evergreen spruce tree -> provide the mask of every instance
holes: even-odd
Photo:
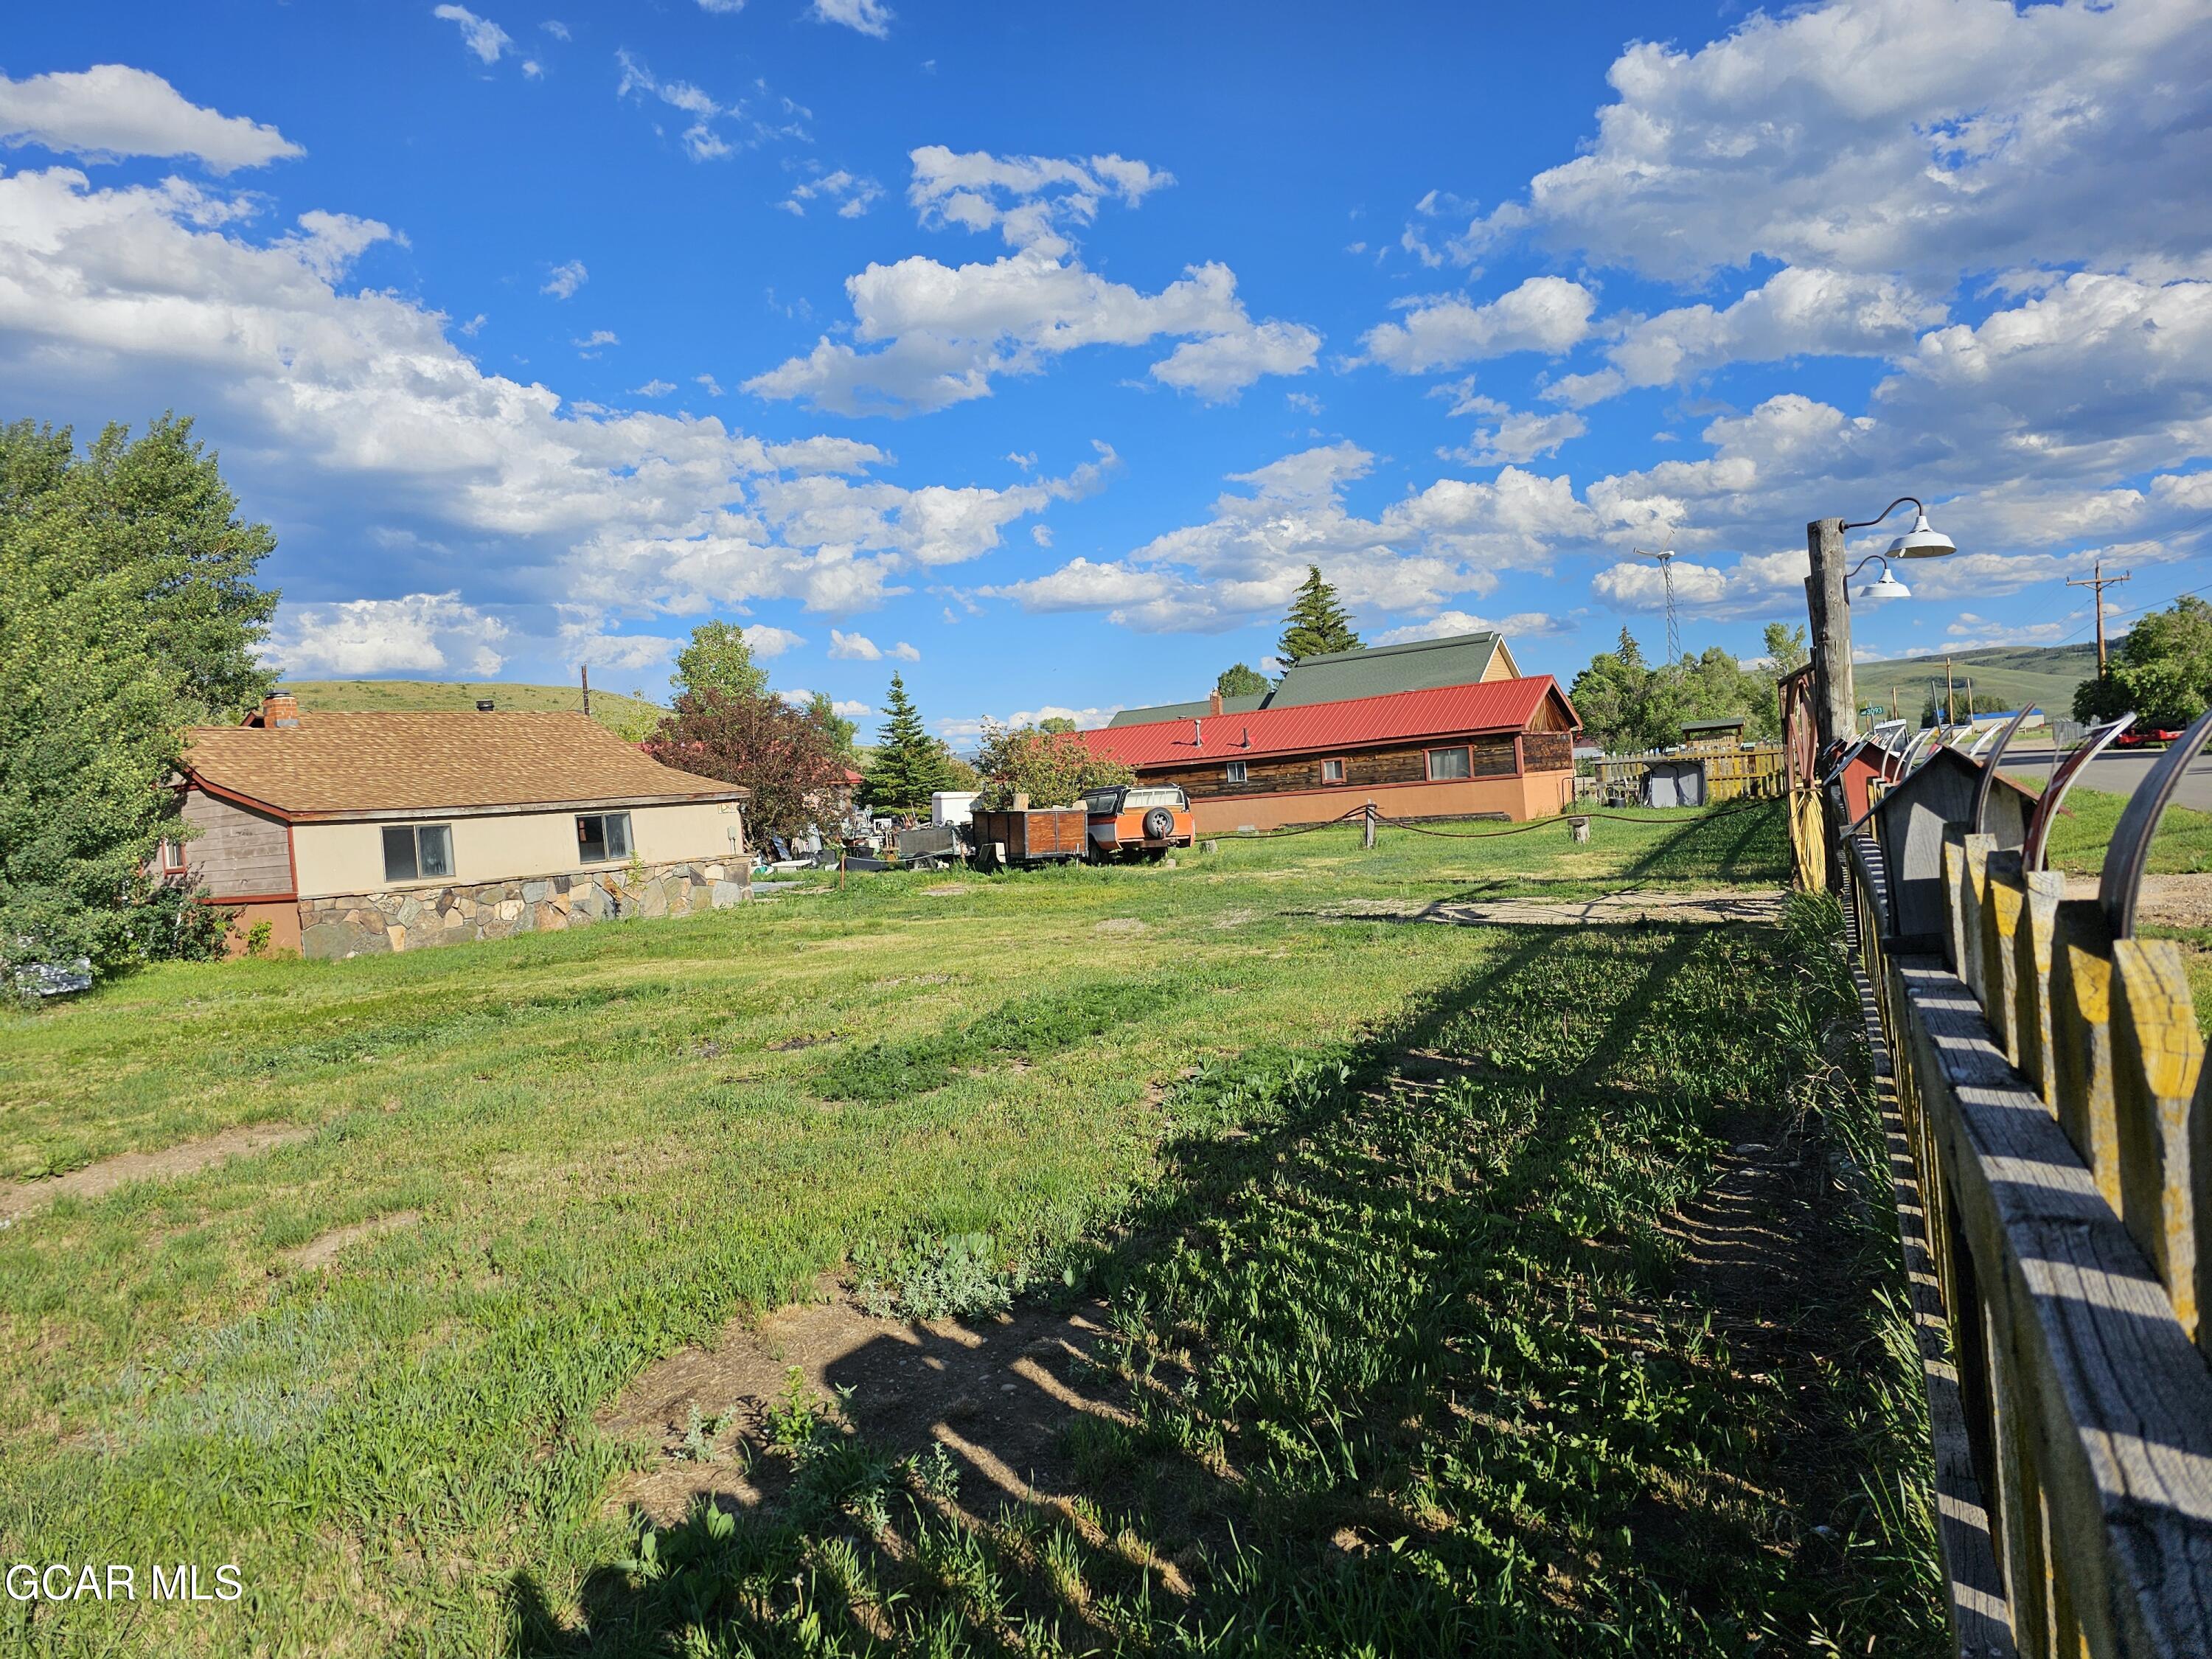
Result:
[[[1288,612],[1277,654],[1286,667],[1309,657],[1360,647],[1362,643],[1338,599],[1335,589],[1323,579],[1317,566],[1309,566],[1309,576],[1301,586]]]
[[[864,775],[862,796],[871,806],[895,812],[917,812],[927,810],[933,793],[951,787],[951,774],[945,746],[927,734],[918,710],[906,691],[901,677],[894,673],[884,703],[886,717],[876,757]]]

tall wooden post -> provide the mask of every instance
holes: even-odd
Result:
[[[1811,571],[1807,581],[1814,682],[1816,727],[1822,749],[1838,740],[1848,741],[1856,728],[1843,520],[1830,517],[1809,522],[1807,528]]]
[[[1375,803],[1370,799],[1365,805],[1364,814],[1364,830],[1363,845],[1364,849],[1372,850],[1376,843],[1376,825],[1377,810]]]
[[[588,716],[591,712],[591,693],[589,683],[587,665],[580,665],[582,712]]]
[[[1811,626],[1811,661],[1814,671],[1814,709],[1822,765],[1832,744],[1850,741],[1856,726],[1847,588],[1844,521],[1838,518],[1826,518],[1808,523],[1810,574],[1806,582]],[[1829,891],[1840,894],[1846,890],[1839,838],[1845,828],[1841,799],[1835,791],[1822,789],[1820,805]]]

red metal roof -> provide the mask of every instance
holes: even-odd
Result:
[[[1136,768],[1361,747],[1393,741],[1523,729],[1547,695],[1558,696],[1571,723],[1580,724],[1553,677],[1549,675],[1417,690],[1299,707],[1182,719],[1084,732],[1081,735],[1093,751]]]

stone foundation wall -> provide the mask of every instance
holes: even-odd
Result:
[[[298,905],[302,955],[310,957],[343,957],[561,929],[605,920],[686,915],[738,903],[750,896],[750,866],[739,863],[693,861],[649,866],[634,881],[630,869],[620,868],[474,885],[304,899]]]

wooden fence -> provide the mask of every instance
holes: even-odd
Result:
[[[1962,1651],[2004,1652],[2005,1634],[2027,1656],[2203,1656],[2212,1652],[2212,1377],[2203,1316],[2212,1286],[2212,1098],[2182,956],[2172,943],[2132,938],[2134,897],[2149,837],[2181,768],[2179,762],[2146,777],[2117,832],[2098,900],[2067,900],[2061,876],[2022,867],[2022,854],[1955,823],[1943,843],[1945,933],[1938,949],[1893,929],[1881,847],[1865,835],[1850,837],[1842,862],[1855,939],[1902,1128],[1905,1233],[1924,1322],[1947,1326],[1927,1352],[1945,1557]],[[2209,715],[2183,745],[2193,756],[2212,732]]]
[[[1652,768],[1696,764],[1703,769],[1703,801],[1712,804],[1740,799],[1779,797],[1786,787],[1783,744],[1692,745],[1676,750],[1608,757],[1595,761],[1590,778],[1577,780],[1577,796],[1613,805],[1642,803],[1645,793],[1644,781]]]

